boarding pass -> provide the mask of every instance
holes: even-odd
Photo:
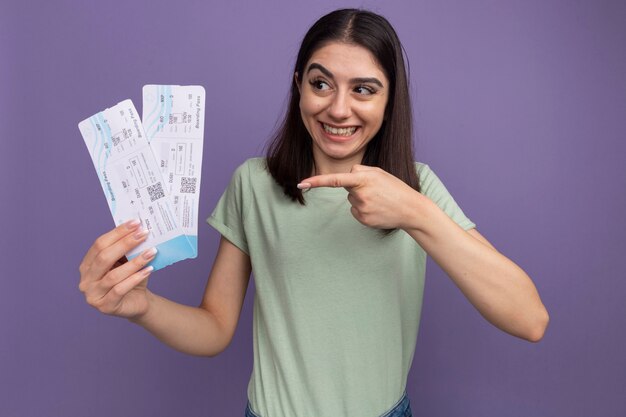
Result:
[[[146,249],[155,246],[159,252],[150,264],[157,270],[178,261],[196,256],[197,252],[185,233],[175,213],[168,186],[163,177],[160,165],[155,157],[138,114],[131,100],[125,100],[110,108],[98,113],[79,123],[79,129],[87,146],[116,225],[119,225],[131,219],[139,219],[149,233],[147,240],[126,255],[130,260]]]
[[[143,110],[142,119],[150,144],[162,173],[165,190],[170,196],[175,214],[183,231],[188,238],[193,248],[197,252],[199,193],[200,189],[203,147],[205,103],[205,91],[202,86],[146,85],[143,89]]]

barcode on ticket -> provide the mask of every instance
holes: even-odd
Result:
[[[181,187],[180,192],[183,193],[195,193],[196,191],[197,178],[195,177],[181,177]]]
[[[153,202],[161,198],[165,197],[161,182],[158,182],[151,186],[147,186],[147,191],[148,191],[151,202]]]

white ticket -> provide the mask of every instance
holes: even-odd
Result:
[[[204,129],[205,89],[201,86],[155,85],[145,85],[143,89],[143,113],[142,118],[151,147],[159,164],[165,183],[166,192],[170,195],[176,217],[193,248],[197,253],[198,216],[202,161]]]
[[[142,222],[142,226],[150,231],[146,241],[128,253],[127,257],[131,259],[147,248],[156,246],[159,252],[150,264],[157,270],[178,261],[196,256],[196,252],[179,225],[173,210],[167,188],[164,183],[159,165],[154,156],[138,114],[131,100],[126,100],[79,123],[78,127],[86,144],[95,167],[116,226],[135,218]]]

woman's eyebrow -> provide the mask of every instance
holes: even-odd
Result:
[[[308,68],[307,70],[307,74],[314,69],[318,69],[321,72],[326,76],[332,79],[334,79],[334,75],[327,69],[320,64],[316,63],[311,63]]]
[[[384,87],[381,81],[374,77],[362,77],[360,78],[353,78],[348,81],[351,83],[356,84],[371,83],[376,84],[382,88]],[[330,71],[320,64],[316,63],[311,63],[307,70],[307,74],[314,69],[318,69],[321,72],[326,76],[334,80],[334,75]]]

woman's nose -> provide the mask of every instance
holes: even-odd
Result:
[[[332,118],[340,120],[342,119],[346,119],[351,116],[351,108],[349,94],[339,91],[334,95],[331,103],[328,109],[328,113]]]

